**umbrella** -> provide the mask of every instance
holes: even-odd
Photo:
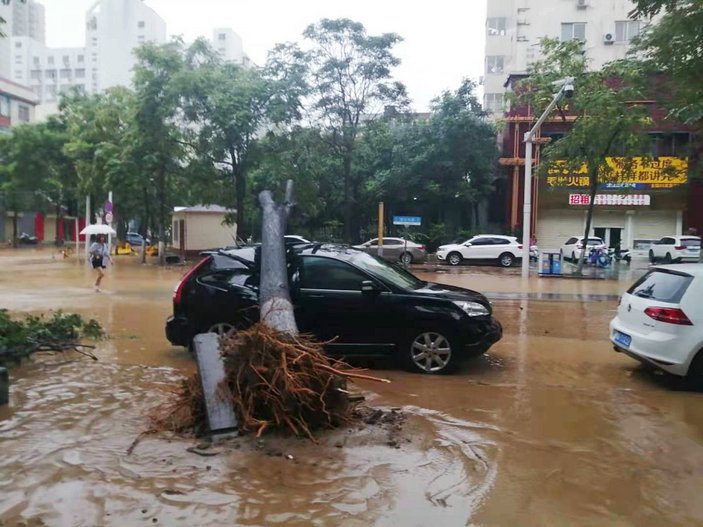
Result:
[[[95,235],[100,234],[109,235],[116,235],[116,231],[106,224],[92,224],[87,226],[82,230],[80,231],[80,235]]]

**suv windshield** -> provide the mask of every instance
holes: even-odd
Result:
[[[397,287],[407,289],[418,289],[426,284],[413,275],[397,265],[392,265],[385,261],[363,252],[354,252],[349,261],[359,268],[372,274]]]
[[[682,246],[689,247],[700,247],[701,245],[701,240],[692,238],[687,238],[689,239],[682,239],[681,242]]]
[[[653,270],[644,276],[633,285],[628,291],[629,294],[643,298],[651,299],[662,302],[673,303],[679,303],[689,285],[694,278],[690,275],[661,270]]]
[[[599,238],[589,238],[587,244],[588,245],[603,245],[603,241]]]

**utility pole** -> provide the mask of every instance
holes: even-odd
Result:
[[[523,245],[522,266],[522,278],[528,278],[529,272],[531,238],[532,224],[531,226],[532,208],[532,169],[533,147],[534,137],[541,126],[555,107],[562,96],[572,97],[574,89],[573,84],[574,80],[573,77],[568,77],[552,83],[561,87],[550,103],[538,119],[534,126],[524,135],[524,141],[526,146],[525,165],[524,195],[523,204],[523,232],[522,241]]]
[[[377,256],[381,259],[383,256],[383,236],[384,228],[383,230],[384,222],[384,202],[378,202],[378,218],[377,241]]]

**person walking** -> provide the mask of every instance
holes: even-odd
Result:
[[[97,278],[95,284],[95,291],[100,293],[100,284],[105,275],[104,270],[106,267],[106,260],[109,260],[112,264],[112,260],[110,256],[110,250],[105,240],[105,235],[99,234],[94,242],[89,249],[91,265],[97,271]]]

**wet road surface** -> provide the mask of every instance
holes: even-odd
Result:
[[[630,359],[612,351],[607,339],[607,325],[617,304],[617,296],[631,281],[533,279],[525,285],[512,270],[481,268],[455,273],[425,274],[423,278],[487,291],[505,328],[505,337],[483,358],[470,362],[457,376],[427,377],[384,368],[377,373],[392,379],[391,385],[358,384],[373,405],[403,408],[409,418],[397,442],[367,427],[324,434],[318,447],[302,440],[267,438],[261,443],[232,441],[219,447],[217,457],[202,457],[186,451],[195,442],[168,436],[146,437],[129,456],[125,450],[146,426],[145,412],[164,399],[181,377],[195,370],[187,351],[169,346],[163,335],[163,321],[170,312],[171,291],[185,269],[142,266],[122,256],[104,281],[105,293],[93,293],[91,271],[76,263],[54,259],[48,251],[0,252],[0,306],[16,311],[70,310],[99,318],[113,338],[98,344],[99,363],[68,355],[40,357],[12,370],[11,405],[0,410],[0,525],[362,525],[680,526],[703,525],[703,503],[698,497],[703,486],[703,395],[678,390],[675,381],[646,372]]]

